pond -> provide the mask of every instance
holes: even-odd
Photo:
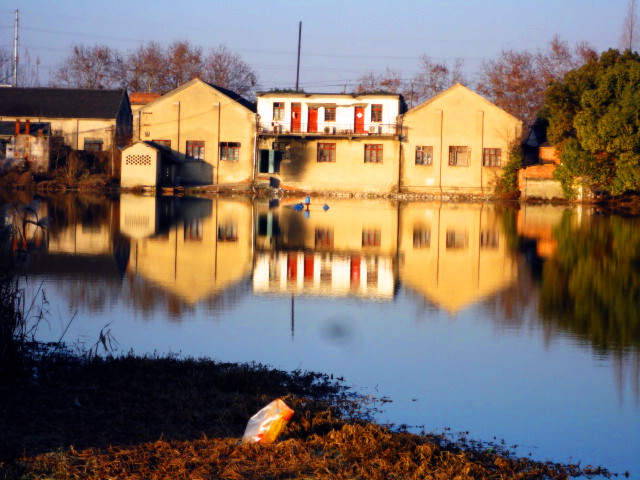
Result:
[[[115,199],[63,196],[37,200],[27,209],[6,204],[4,218],[21,232],[13,248],[30,250],[26,279],[29,296],[46,297],[50,320],[37,332],[40,340],[63,340],[90,347],[108,330],[115,352],[176,353],[186,356],[206,356],[225,361],[266,363],[282,369],[314,370],[339,376],[362,392],[390,401],[379,401],[378,421],[429,431],[468,431],[471,438],[517,445],[517,453],[538,459],[599,465],[640,478],[640,220],[597,214],[584,207],[526,205],[517,209],[486,203],[400,203],[382,200],[315,199],[301,211],[292,208],[293,201],[258,202],[242,198],[214,199],[122,195]],[[22,221],[49,218],[46,230]]]

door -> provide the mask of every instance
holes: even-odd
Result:
[[[365,111],[364,107],[355,107],[354,122],[354,129],[355,133],[364,133],[365,131],[364,127]]]
[[[301,132],[301,103],[292,103],[291,106],[292,111],[291,116],[291,131],[295,133]]]
[[[318,126],[318,108],[309,108],[308,111],[308,126],[307,130],[309,133],[313,133],[317,132]]]

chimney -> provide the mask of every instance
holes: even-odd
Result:
[[[19,135],[20,133],[20,120],[18,119],[16,119],[15,124],[15,135]]]
[[[28,135],[30,134],[30,121],[28,118],[25,123],[25,134]]]

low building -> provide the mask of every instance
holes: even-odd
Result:
[[[384,193],[394,191],[398,188],[399,154],[399,115],[404,111],[404,102],[401,96],[396,94],[341,94],[262,92],[257,94],[259,153],[257,169],[259,178],[275,177],[285,186],[312,191],[339,191]]]
[[[449,192],[479,194],[492,191],[508,158],[509,149],[512,144],[520,141],[522,122],[463,85],[457,84],[406,112],[403,116],[402,156],[400,178],[402,191],[429,193]]]
[[[194,79],[140,108],[137,112],[135,139],[153,142],[166,147],[172,151],[172,155],[182,162],[178,174],[182,183],[203,185],[248,182],[253,179],[255,150],[255,106],[230,90],[207,83],[199,79]]]
[[[123,144],[130,138],[132,131],[132,117],[127,90],[102,90],[51,88],[13,88],[0,88],[0,121],[41,123],[42,122],[50,123],[52,135],[62,135],[67,146],[72,149],[94,152],[111,149],[114,144]]]
[[[145,142],[141,141],[122,149],[121,176],[121,186],[127,188],[140,186],[147,187],[169,187],[180,183],[178,176],[179,169],[183,162],[180,158],[174,155],[168,147],[149,141]]]
[[[27,120],[24,124],[17,120],[13,122],[5,121],[0,123],[0,168],[4,170],[16,166],[25,167],[36,172],[46,172],[49,167],[49,142],[51,131],[51,124],[46,122],[31,123]]]

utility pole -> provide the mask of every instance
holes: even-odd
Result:
[[[300,62],[301,40],[301,29],[302,23],[300,20],[299,25],[299,33],[298,42],[297,63],[297,68],[296,81],[296,85],[295,87],[296,93],[299,89],[299,80]]]
[[[14,44],[13,79],[13,87],[17,87],[17,83],[18,61],[18,20],[19,10],[16,9],[15,13],[14,36]]]

